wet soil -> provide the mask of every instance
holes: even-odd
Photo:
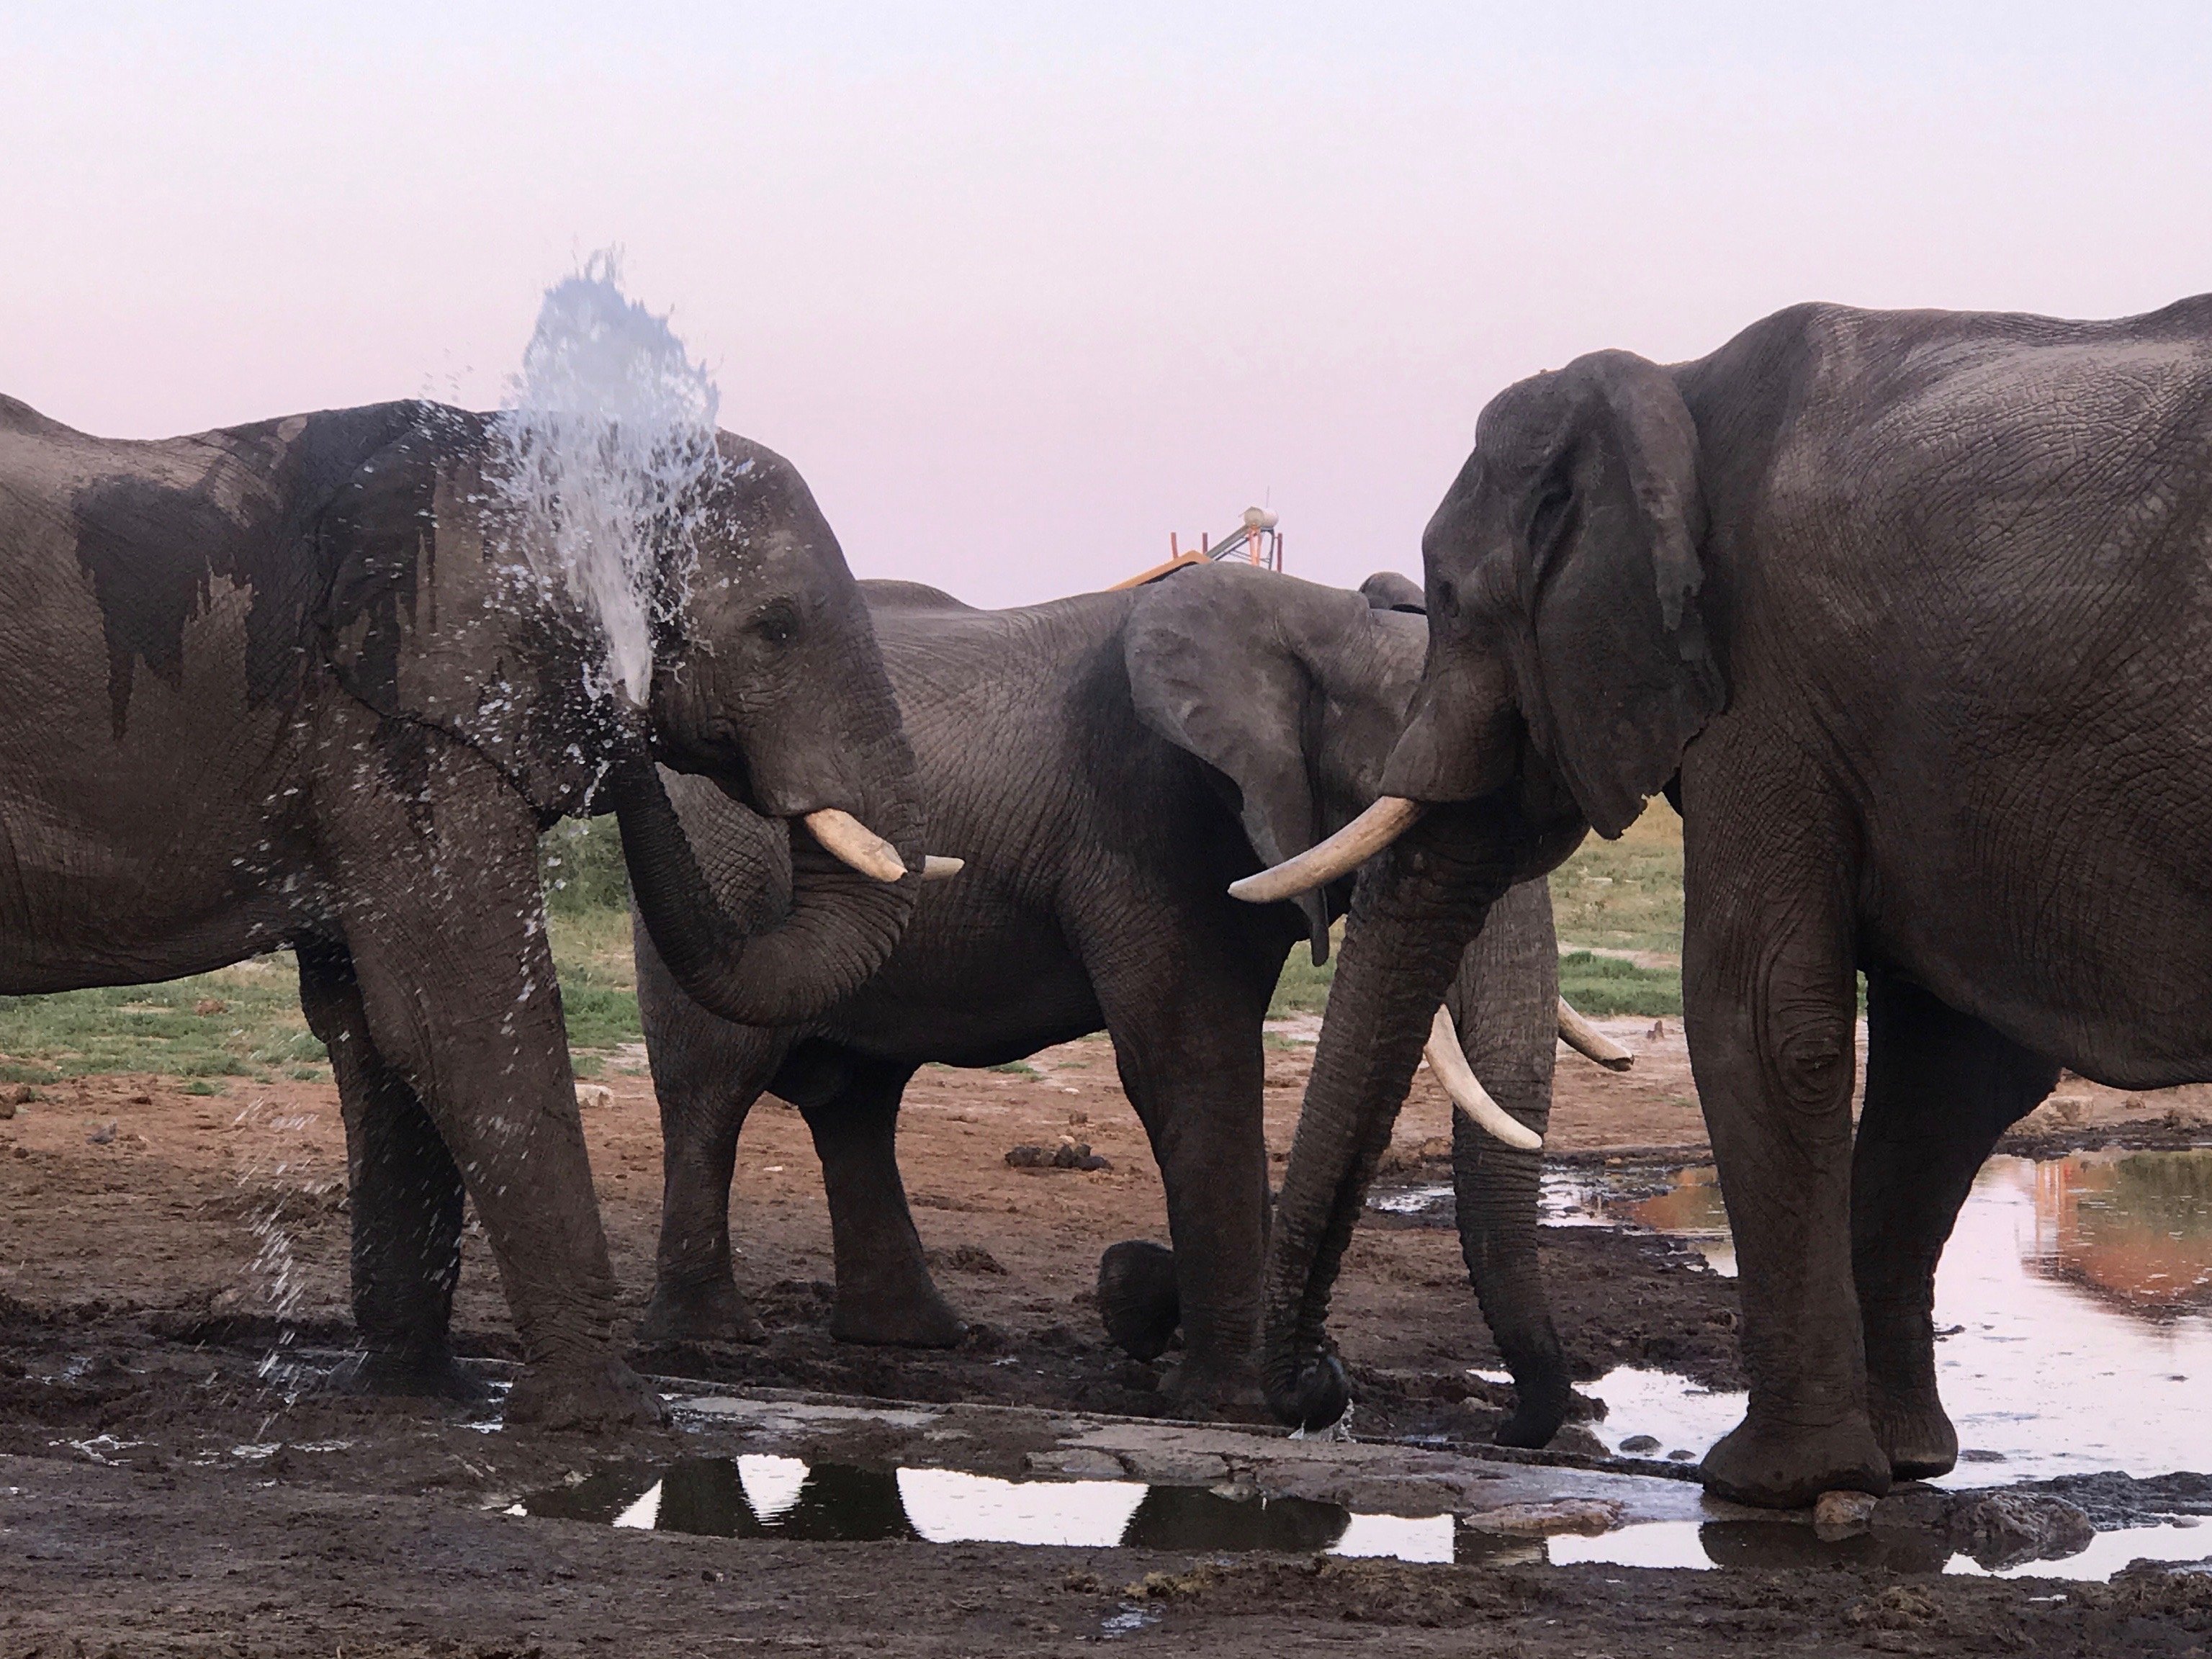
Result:
[[[986,1654],[1071,1644],[1080,1636],[1234,1653],[1315,1649],[1382,1623],[1410,1650],[1547,1654],[1719,1651],[1751,1637],[1763,1651],[2174,1652],[2212,1644],[2209,1581],[2165,1577],[2038,1592],[2033,1583],[1895,1580],[1881,1571],[1696,1574],[1587,1567],[1531,1571],[1254,1559],[1217,1567],[1172,1553],[646,1538],[496,1513],[509,1498],[623,1456],[667,1457],[668,1436],[581,1439],[489,1431],[462,1410],[333,1394],[301,1352],[348,1340],[343,1133],[329,1085],[233,1085],[226,1096],[191,1096],[170,1079],[99,1078],[44,1087],[0,1124],[0,1654],[353,1653],[694,1652],[726,1645]],[[734,1200],[741,1283],[769,1333],[760,1346],[638,1353],[653,1372],[890,1399],[991,1401],[1142,1416],[1160,1413],[1163,1370],[1124,1360],[1099,1332],[1091,1288],[1099,1250],[1121,1237],[1167,1237],[1157,1173],[1101,1040],[1048,1050],[1025,1073],[922,1072],[902,1117],[901,1163],[943,1291],[972,1325],[960,1349],[929,1353],[856,1348],[828,1340],[829,1231],[816,1159],[797,1114],[764,1100],[744,1133]],[[1449,1228],[1374,1216],[1353,1242],[1333,1319],[1359,1392],[1358,1432],[1481,1446],[1504,1396],[1474,1372],[1495,1367]],[[1666,1240],[1571,1228],[1547,1233],[1546,1267],[1577,1376],[1634,1363],[1735,1387],[1734,1285]],[[1703,1150],[1679,1036],[1670,1021],[1626,1079],[1563,1056],[1553,1148],[1600,1163]],[[659,1197],[659,1135],[647,1080],[617,1066],[585,1120],[618,1279],[634,1310],[648,1291]],[[2048,1133],[2118,1138],[2193,1133],[2196,1100],[2106,1101],[2092,1098]],[[1388,1176],[1403,1184],[1446,1180],[1447,1104],[1424,1076],[1401,1124]],[[467,1352],[511,1355],[512,1333],[479,1237],[471,1237],[456,1319]],[[1267,1127],[1278,1168],[1285,1155],[1310,1049],[1270,1048]],[[1004,1154],[1066,1134],[1090,1143],[1110,1170],[1010,1169]]]

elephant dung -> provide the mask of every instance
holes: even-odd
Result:
[[[1511,1537],[1541,1537],[1562,1534],[1600,1535],[1620,1525],[1624,1504],[1610,1499],[1569,1498],[1543,1502],[1513,1504],[1474,1511],[1461,1516],[1462,1524],[1476,1531]]]

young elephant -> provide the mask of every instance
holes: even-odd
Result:
[[[352,1190],[354,1297],[370,1383],[408,1391],[466,1389],[447,1343],[465,1189],[487,1230],[527,1358],[508,1415],[556,1424],[658,1418],[660,1407],[611,1346],[616,1295],[586,1164],[538,884],[537,836],[561,814],[617,810],[643,916],[692,993],[734,1018],[795,1018],[850,990],[886,956],[911,906],[921,848],[911,759],[855,586],[803,483],[777,457],[726,434],[707,440],[685,547],[661,546],[654,579],[670,593],[646,709],[605,691],[605,620],[545,574],[517,512],[501,506],[502,430],[496,419],[416,403],[327,412],[151,443],[100,441],[0,401],[0,994],[147,982],[208,970],[287,945],[297,951],[303,1008],[330,1049],[343,1100]],[[722,838],[762,869],[797,865],[774,925],[746,932],[714,908],[649,756],[711,772],[771,818],[806,817],[874,873],[781,852],[785,830],[731,803]],[[722,894],[759,917],[761,895],[726,859]]]
[[[1107,1254],[1102,1285],[1109,1327],[1133,1348],[1158,1352],[1179,1320],[1187,1340],[1177,1391],[1194,1402],[1250,1395],[1269,1197],[1262,1133],[1262,1021],[1287,950],[1304,933],[1321,960],[1343,891],[1255,911],[1225,896],[1226,879],[1311,844],[1367,805],[1419,670],[1426,624],[1349,593],[1241,567],[1190,569],[1154,586],[988,613],[908,583],[862,583],[915,750],[933,845],[967,860],[958,881],[925,888],[907,939],[864,989],[811,1023],[780,1029],[736,1026],[682,994],[640,933],[639,992],[665,1133],[665,1204],[655,1292],[640,1334],[647,1340],[743,1338],[752,1328],[732,1278],[727,1209],[737,1139],[750,1103],[770,1090],[801,1108],[823,1163],[837,1261],[833,1333],[853,1341],[947,1345],[962,1328],[930,1280],[894,1161],[895,1114],[907,1079],[925,1062],[978,1066],[1006,1061],[1104,1027],[1162,1170],[1176,1253],[1121,1245]],[[1481,1190],[1461,1208],[1483,1299],[1524,1387],[1517,1438],[1547,1439],[1565,1407],[1566,1381],[1534,1264],[1534,1158],[1464,1145],[1463,1167]],[[1558,1017],[1548,896],[1539,884],[1524,896],[1525,929],[1498,928],[1446,1000],[1479,1073],[1515,1119],[1542,1129]],[[679,784],[675,799],[712,873],[729,811],[711,790]]]

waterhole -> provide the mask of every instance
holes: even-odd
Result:
[[[2142,1477],[2185,1469],[2212,1470],[2212,1151],[2082,1152],[2049,1161],[1995,1157],[1981,1170],[1939,1266],[1936,1296],[1938,1382],[1963,1448],[1960,1466],[1943,1484],[1971,1486],[2110,1469]],[[1637,1227],[1680,1238],[1699,1250],[1714,1271],[1733,1277],[1736,1261],[1712,1167],[1696,1164],[1659,1176],[1557,1170],[1546,1179],[1545,1224]],[[1589,1425],[1611,1450],[1648,1435],[1665,1451],[1701,1452],[1741,1418],[1742,1395],[1707,1391],[1670,1372],[1621,1369],[1586,1387],[1608,1406],[1606,1419]],[[1449,1214],[1451,1189],[1439,1186],[1383,1195],[1376,1200],[1402,1214]]]

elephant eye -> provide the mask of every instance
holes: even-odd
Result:
[[[771,645],[779,647],[788,643],[798,632],[799,619],[796,608],[786,600],[779,599],[764,607],[749,625],[751,631]]]

